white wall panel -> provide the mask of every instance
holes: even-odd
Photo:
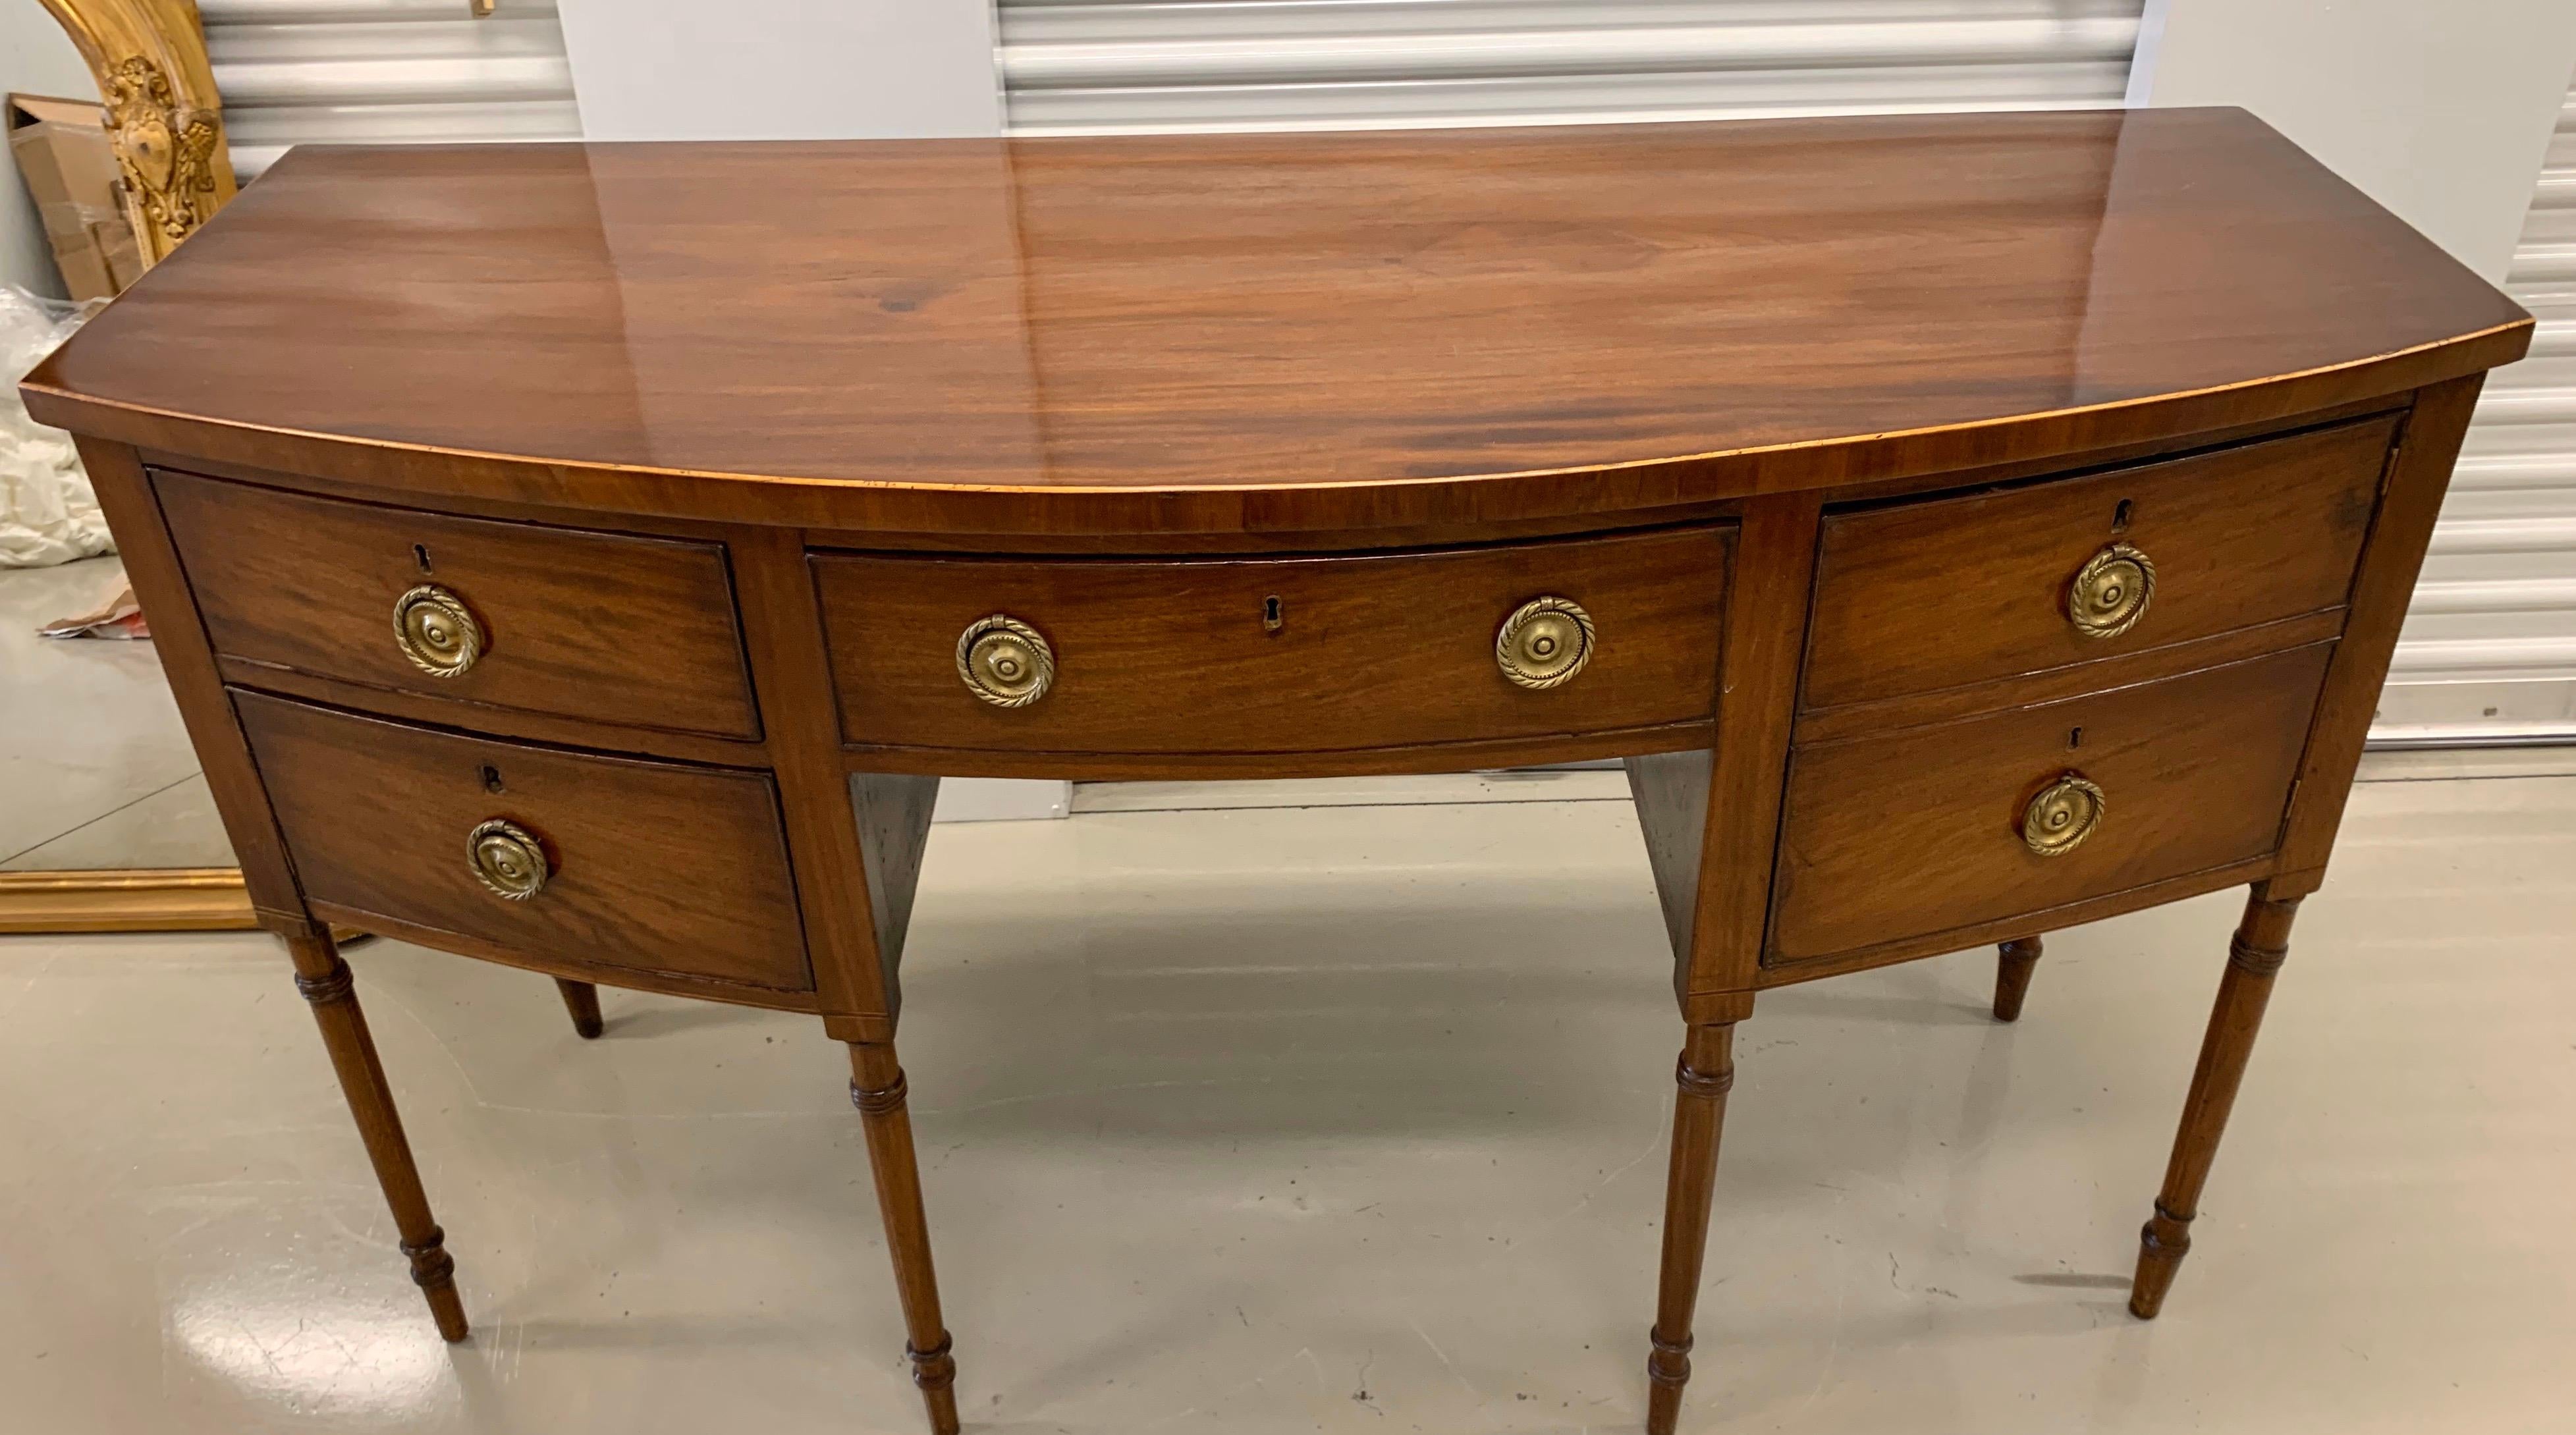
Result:
[[[992,0],[563,0],[564,23],[586,135],[608,140],[805,139],[986,136],[1000,132]]]
[[[465,0],[198,0],[218,89],[223,97],[234,165],[245,180],[262,170],[293,144],[309,142],[433,142],[572,138],[581,134],[562,30],[553,0],[500,0],[493,16],[473,18]]]
[[[2394,662],[2382,719],[2393,727],[2454,729],[2471,736],[2480,724],[2501,724],[2527,738],[2537,726],[2576,735],[2576,89],[2569,90],[2505,283],[2541,322],[2531,357],[2489,376]]]
[[[1013,131],[1236,130],[1667,120],[1820,113],[2031,108],[2118,104],[2125,88],[2143,0],[1159,0],[1000,0],[1002,72]]]

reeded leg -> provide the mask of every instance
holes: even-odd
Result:
[[[328,937],[290,938],[286,940],[296,968],[298,989],[311,1005],[330,1058],[395,1221],[416,1284],[422,1289],[441,1335],[450,1342],[463,1340],[470,1331],[453,1279],[453,1259],[443,1250],[443,1233],[433,1220],[416,1166],[354,990],[351,974]]]
[[[1732,1023],[1693,1026],[1677,1066],[1678,1089],[1669,1169],[1656,1320],[1650,1334],[1648,1435],[1673,1435],[1690,1366],[1691,1332],[1706,1246],[1714,1177],[1727,1093],[1733,1082]]]
[[[953,1388],[955,1367],[937,1293],[913,1139],[906,1104],[906,1082],[891,1044],[851,1043],[852,1099],[862,1114],[869,1155],[908,1336],[907,1350],[936,1435],[957,1435],[959,1424]]]
[[[2257,887],[2230,945],[2230,955],[2187,1097],[2174,1149],[2152,1217],[2141,1232],[2141,1250],[2129,1306],[2134,1316],[2150,1320],[2158,1314],[2189,1245],[2189,1230],[2278,970],[2285,959],[2288,935],[2299,901],[2272,901]]]
[[[2014,1022],[2019,1017],[2035,965],[2042,953],[2042,940],[2038,935],[2000,943],[1997,979],[1993,1003],[1993,1015],[1997,1021]]]
[[[597,1039],[604,1028],[596,987],[591,983],[558,978],[556,984],[579,1036],[584,1039]]]

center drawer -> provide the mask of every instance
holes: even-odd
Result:
[[[888,746],[1101,754],[1296,753],[1618,731],[1710,722],[1717,697],[1720,635],[1735,530],[1719,525],[1470,549],[1352,556],[1189,560],[988,559],[828,553],[813,557],[846,740]]]
[[[775,789],[766,774],[622,758],[446,733],[236,689],[233,697],[302,887],[312,900],[467,939],[468,951],[545,968],[594,965],[712,984],[789,992],[813,990]]]

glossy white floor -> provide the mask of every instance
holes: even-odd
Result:
[[[1624,803],[1107,813],[937,832],[909,961],[904,1051],[969,1429],[1022,1432],[1599,1431],[1638,1424],[1677,1025],[1645,865]],[[2230,895],[2052,936],[2022,1024],[1990,1023],[1986,951],[1775,993],[1742,1031],[1686,1429],[1697,1431],[2563,1431],[2576,1404],[2576,959],[2576,778],[2378,783],[2362,789],[2329,887],[2310,902],[2171,1306],[2148,1326],[2119,1304],[2237,906]],[[543,979],[382,943],[351,956],[479,1329],[446,1348],[418,1303],[308,1017],[264,937],[0,940],[0,1428],[30,1431],[919,1431],[843,1059],[810,1021],[610,993],[606,1039],[579,1043]]]

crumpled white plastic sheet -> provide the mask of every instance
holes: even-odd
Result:
[[[12,286],[0,285],[0,406],[0,568],[49,566],[115,551],[113,543],[69,434],[33,422],[16,392],[17,380],[61,343],[94,308],[40,298]]]

